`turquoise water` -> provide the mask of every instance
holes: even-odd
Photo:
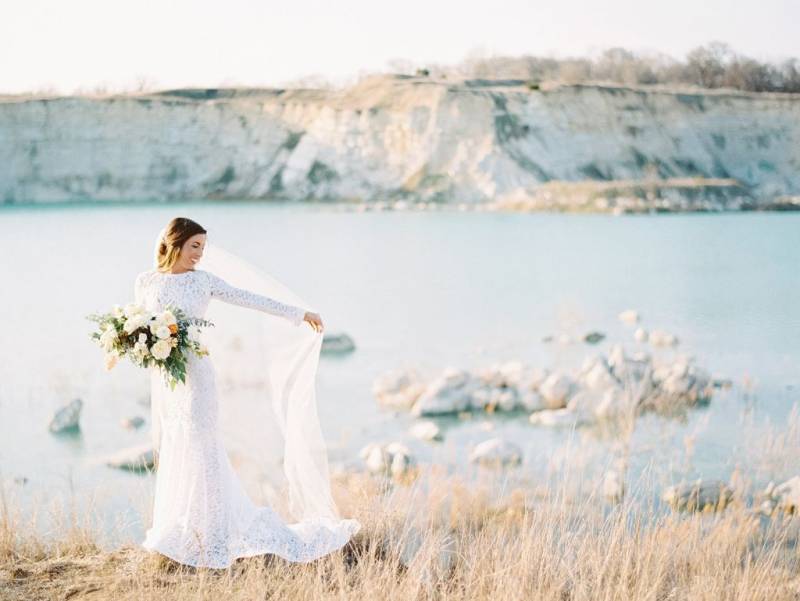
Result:
[[[138,537],[150,494],[151,478],[108,469],[97,458],[148,438],[147,428],[131,432],[118,425],[122,416],[148,415],[146,377],[125,365],[105,373],[99,350],[86,338],[91,325],[83,315],[132,300],[134,275],[149,267],[153,238],[171,217],[182,214],[206,226],[210,239],[246,257],[298,292],[321,313],[329,332],[345,331],[355,339],[357,351],[344,357],[323,357],[318,376],[318,399],[332,464],[358,465],[357,451],[369,441],[404,440],[423,461],[460,461],[469,445],[499,433],[522,444],[531,473],[569,461],[565,432],[533,427],[523,419],[446,420],[446,444],[436,448],[406,436],[411,417],[380,408],[369,392],[374,378],[386,371],[410,366],[432,376],[446,366],[477,367],[514,358],[545,367],[570,366],[620,340],[634,350],[631,330],[616,319],[619,312],[630,307],[641,311],[644,327],[665,329],[679,336],[679,350],[692,355],[715,376],[731,378],[735,386],[681,421],[650,416],[640,421],[632,442],[641,463],[659,453],[667,465],[683,466],[686,436],[696,439],[690,474],[725,478],[748,451],[743,442],[743,415],[780,424],[800,395],[800,213],[774,213],[619,216],[458,212],[348,212],[330,207],[227,203],[208,203],[12,208],[0,209],[0,314],[4,316],[0,398],[0,471],[8,493],[31,505],[92,495],[100,519]],[[75,397],[85,400],[80,437],[56,437],[46,431],[51,410]],[[581,335],[595,329],[608,335],[598,347],[542,343],[543,336],[565,332]],[[576,443],[601,458],[609,441],[585,434]]]

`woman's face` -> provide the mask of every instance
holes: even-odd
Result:
[[[178,265],[185,270],[190,270],[195,269],[196,265],[202,257],[206,241],[206,234],[196,234],[188,239],[181,248],[177,261]]]

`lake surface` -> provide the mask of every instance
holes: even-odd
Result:
[[[548,368],[574,365],[618,341],[635,350],[631,329],[616,318],[627,307],[641,311],[643,327],[669,330],[681,340],[677,351],[690,354],[716,377],[732,379],[733,389],[717,392],[708,408],[692,410],[684,420],[648,416],[639,420],[631,443],[639,470],[656,456],[669,474],[724,478],[758,446],[759,424],[781,426],[800,394],[800,213],[624,215],[505,214],[480,212],[351,212],[330,207],[208,202],[103,206],[8,207],[0,209],[0,310],[5,344],[0,365],[0,474],[7,494],[33,509],[64,498],[91,505],[102,523],[135,540],[143,534],[153,478],[104,467],[102,456],[149,438],[148,426],[133,432],[120,427],[120,419],[137,414],[149,419],[147,375],[124,364],[106,373],[100,351],[87,337],[92,325],[83,316],[132,300],[135,274],[150,267],[153,239],[170,218],[180,215],[195,219],[209,230],[209,239],[251,260],[315,305],[330,332],[346,332],[356,340],[356,352],[342,357],[323,356],[318,375],[319,410],[333,465],[359,466],[358,450],[369,441],[407,441],[421,462],[463,463],[470,445],[497,434],[517,441],[525,451],[524,469],[536,475],[546,466],[568,466],[575,448],[601,459],[611,444],[601,436],[535,427],[525,420],[478,416],[470,420],[444,420],[446,443],[435,447],[407,436],[411,416],[381,408],[370,394],[374,378],[392,369],[415,368],[432,377],[448,366],[471,368],[514,359]],[[46,430],[51,411],[77,396],[85,401],[79,436],[54,436]],[[545,335],[582,334],[594,330],[607,334],[598,346],[543,343]],[[690,465],[686,465],[686,440],[693,441]]]

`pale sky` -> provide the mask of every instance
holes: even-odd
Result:
[[[158,87],[272,86],[303,77],[318,75],[338,83],[350,82],[360,73],[388,70],[388,61],[404,58],[421,67],[427,61],[443,64],[457,63],[471,54],[493,55],[591,56],[608,47],[621,46],[637,52],[661,52],[682,59],[691,48],[716,40],[728,43],[735,51],[760,60],[777,60],[800,55],[800,0],[675,0],[655,2],[644,0],[406,0],[398,3],[373,0],[291,0],[284,2],[249,0],[0,0],[0,92],[11,93],[54,88],[62,94],[103,85],[114,89],[133,88],[142,77]]]

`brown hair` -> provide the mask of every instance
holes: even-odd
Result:
[[[175,264],[180,254],[180,251],[185,242],[194,235],[207,233],[203,227],[194,221],[190,219],[182,217],[176,217],[171,220],[166,227],[164,235],[160,241],[157,253],[158,271],[167,271]]]

